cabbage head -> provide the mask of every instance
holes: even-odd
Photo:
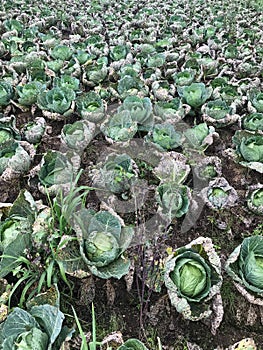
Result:
[[[96,213],[83,209],[75,215],[76,224],[75,228],[80,244],[80,254],[90,272],[98,277],[106,279],[111,277],[120,278],[129,272],[130,261],[122,255],[129,246],[133,236],[133,228],[124,226],[117,214],[106,211],[100,211]]]
[[[210,238],[199,237],[187,245],[177,249],[169,256],[165,265],[165,270],[164,279],[172,305],[175,306],[178,312],[183,314],[184,317],[193,321],[197,321],[212,314],[209,306],[213,301],[212,299],[215,295],[220,294],[220,289],[222,282],[220,259],[216,253]]]

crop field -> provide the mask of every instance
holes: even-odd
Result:
[[[263,0],[239,1],[215,0],[160,0],[126,1],[0,0],[0,350],[263,350],[263,74]]]

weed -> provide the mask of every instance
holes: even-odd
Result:
[[[233,285],[231,281],[229,279],[225,278],[222,285],[221,290],[221,295],[224,302],[224,306],[225,310],[227,310],[233,315],[235,315],[235,305],[237,304],[236,295],[235,291],[233,289]]]

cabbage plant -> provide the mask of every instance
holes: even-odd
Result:
[[[210,238],[200,237],[183,247],[176,249],[167,259],[164,269],[165,269],[164,280],[172,305],[176,307],[176,310],[184,316],[184,318],[196,321],[208,317],[212,314],[212,306],[220,292],[220,288],[222,283],[221,268],[220,260],[214,248]],[[218,327],[222,318],[222,314],[219,322]]]
[[[111,48],[109,53],[110,57],[113,61],[118,61],[122,59],[125,59],[127,55],[129,52],[129,48],[125,45],[117,45]]]
[[[162,156],[157,166],[153,169],[153,173],[160,181],[165,183],[170,182],[176,183],[178,185],[183,184],[189,174],[191,169],[187,162],[187,158],[183,154],[172,151],[173,152],[165,152]]]
[[[161,215],[169,219],[169,222],[175,218],[179,218],[186,214],[189,208],[191,196],[190,189],[186,186],[180,186],[175,182],[166,182],[159,185],[156,190],[156,199],[159,206],[158,210]]]
[[[110,191],[115,194],[120,194],[124,198],[131,188],[132,185],[138,176],[138,171],[137,171],[135,162],[128,155],[123,153],[124,154],[109,154],[105,160],[105,162],[97,164],[97,169],[94,169],[92,179],[93,177],[93,181],[94,187],[103,188]]]
[[[242,105],[242,97],[241,92],[236,85],[227,84],[221,87],[218,87],[214,89],[212,97],[215,99],[221,99],[227,103],[230,104],[234,103],[238,106]]]
[[[54,87],[63,88],[67,88],[76,92],[76,93],[79,91],[80,85],[79,79],[78,79],[75,77],[68,75],[63,75],[60,77],[55,77],[54,82]]]
[[[181,99],[177,98],[174,98],[169,101],[157,101],[154,105],[154,110],[155,118],[158,122],[162,122],[162,121],[171,123],[171,124],[179,122],[182,119],[189,113],[190,109],[189,105],[182,104]]]
[[[25,141],[18,141],[16,142],[8,143],[0,149],[0,178],[2,179],[9,180],[13,178],[18,177],[22,174],[26,173],[29,169],[35,154],[35,150],[34,147]]]
[[[17,307],[8,315],[6,319],[1,325],[1,330],[0,345],[2,349],[15,349],[19,350],[28,349],[40,350],[49,349],[60,350],[66,338],[70,339],[72,335],[73,331],[66,326],[63,326],[64,315],[57,307],[47,304],[34,306],[28,311],[22,309]]]
[[[64,65],[64,61],[60,59],[56,59],[58,60],[53,60],[47,61],[46,65],[48,69],[52,71],[56,74],[57,74],[63,69]]]
[[[257,214],[262,216],[263,214],[263,186],[262,184],[258,184],[256,185],[250,186],[246,194],[247,206],[251,211]]]
[[[263,113],[250,113],[252,114],[248,114],[242,117],[241,124],[242,128],[249,131],[262,131],[263,133]]]
[[[76,121],[75,123],[69,124],[64,125],[64,126],[61,132],[61,138],[63,142],[68,148],[73,149],[77,151],[81,151],[85,149],[93,138],[95,131],[95,124],[85,121]]]
[[[147,86],[145,86],[142,80],[136,77],[131,76],[129,75],[125,75],[118,81],[117,90],[119,94],[121,99],[124,99],[129,96],[134,95],[141,97],[147,96],[149,90]]]
[[[182,145],[182,134],[178,131],[175,130],[174,126],[168,123],[163,123],[161,124],[155,124],[146,137],[146,140],[151,142],[155,145],[161,150],[165,150],[166,151],[174,149]]]
[[[181,86],[188,86],[194,81],[195,77],[196,71],[191,69],[186,69],[177,73],[174,73],[172,77],[173,77],[175,84],[176,87]]]
[[[216,177],[220,177],[222,174],[222,170],[221,159],[215,156],[210,156],[212,157],[207,157],[200,159],[198,159],[196,164],[194,164],[193,168],[193,172],[196,177],[196,179],[202,183],[215,179]]]
[[[63,88],[55,87],[50,90],[42,92],[38,95],[37,102],[38,107],[42,110],[44,115],[51,119],[65,119],[63,118],[73,113],[74,106],[75,94],[74,90],[67,88]]]
[[[31,106],[37,102],[38,95],[45,90],[46,86],[42,83],[38,81],[33,81],[23,85],[18,85],[16,88],[17,93],[19,97],[18,100],[19,104],[23,106]]]
[[[89,91],[91,92],[84,93],[77,97],[76,102],[77,111],[84,120],[88,120],[88,121],[96,123],[100,122],[104,119],[105,115],[105,104],[98,94],[93,91]]]
[[[154,81],[151,86],[151,90],[155,98],[155,99],[163,101],[171,100],[174,97],[175,93],[175,87],[173,84],[169,84],[167,80],[157,80],[159,81]]]
[[[98,277],[106,279],[111,277],[120,278],[128,273],[130,263],[129,259],[125,258],[123,254],[130,244],[133,236],[133,228],[125,226],[120,218],[114,213],[104,210],[94,213],[93,213],[85,209],[75,214],[75,230],[79,239],[81,256],[90,272]]]
[[[209,182],[208,186],[201,190],[200,194],[206,204],[211,208],[215,210],[218,210],[234,206],[238,200],[238,196],[236,190],[231,186],[229,184],[226,179],[222,177],[219,177],[214,180]]]
[[[106,57],[101,57],[94,61],[89,65],[85,65],[85,71],[83,75],[83,83],[89,86],[95,86],[105,80],[108,74],[108,69],[107,65],[108,61]]]
[[[263,295],[263,269],[262,265],[263,257],[263,236],[254,236],[245,238],[241,244],[231,253],[226,263],[225,268],[227,272],[233,279],[236,283],[235,284],[240,292],[246,297],[248,298],[250,294],[260,296],[262,299]],[[256,299],[251,296],[249,299],[251,303],[252,302],[257,303],[257,299]]]
[[[256,89],[253,89],[248,92],[248,100],[249,100],[248,104],[248,108],[249,112],[254,113],[263,113],[263,92]]]
[[[118,109],[118,112],[125,110],[129,111],[131,116],[132,120],[137,122],[140,126],[140,129],[146,129],[150,127],[153,123],[152,106],[151,100],[147,97],[143,98],[141,98],[137,96],[127,96],[124,100],[122,104]]]
[[[16,259],[23,255],[24,257],[26,249],[31,249],[31,237],[32,227],[37,211],[36,203],[31,195],[27,190],[21,191],[16,199],[7,211],[5,219],[1,218],[0,223],[0,278],[5,276],[9,273],[13,271],[13,269],[21,263]]]
[[[184,147],[188,150],[204,151],[207,147],[213,143],[213,137],[219,135],[215,132],[215,128],[213,126],[209,126],[205,123],[201,123],[193,127],[184,131],[183,135],[185,136],[185,140],[183,144],[183,148]]]
[[[178,93],[180,97],[182,97],[185,102],[189,105],[194,108],[197,108],[201,106],[209,99],[211,95],[213,90],[212,87],[206,87],[204,83],[193,83],[190,85],[186,86],[178,87]]]
[[[25,140],[29,142],[29,143],[36,144],[40,142],[46,130],[46,122],[44,118],[42,117],[35,117],[33,121],[29,122],[24,126],[22,130],[22,134]]]
[[[64,61],[68,61],[71,57],[73,53],[73,50],[69,47],[65,45],[57,45],[52,49],[50,50],[50,54],[52,58],[57,60],[58,59]]]
[[[73,152],[72,154],[69,152],[65,154],[58,151],[48,150],[43,156],[39,167],[38,176],[39,182],[38,186],[40,191],[44,193],[47,191],[52,194],[62,189],[68,190],[77,172],[79,165],[80,160],[76,153]]]
[[[148,57],[146,63],[147,67],[152,68],[156,68],[161,67],[165,64],[165,60],[166,60],[165,54],[161,53],[154,53],[154,54]]]
[[[209,124],[211,124],[215,126],[216,127],[222,127],[233,124],[234,123],[240,118],[238,114],[236,114],[236,109],[234,106],[230,106],[224,101],[220,99],[216,99],[218,100],[210,101],[202,106],[201,111],[203,115],[203,120]]]
[[[251,168],[263,174],[263,141],[262,134],[245,131],[246,130],[236,131],[236,132],[232,139],[234,144],[236,147],[237,161],[243,166]]]
[[[109,117],[101,126],[101,130],[106,137],[110,142],[125,141],[127,141],[131,139],[136,133],[138,129],[138,125],[136,121],[133,120],[131,116],[130,111],[126,110],[122,110],[121,112],[118,112],[112,116]]]

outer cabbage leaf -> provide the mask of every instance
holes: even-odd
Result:
[[[245,297],[250,299],[250,302],[259,303],[262,305],[263,289],[263,263],[263,236],[254,236],[245,238],[241,244],[231,253],[226,263],[226,271],[237,283],[236,285],[241,292]],[[261,297],[258,301],[253,295]],[[248,292],[244,293],[242,286]]]
[[[40,328],[34,317],[32,316],[26,311],[17,307],[13,310],[13,312],[9,314],[3,325],[1,330],[2,332],[2,338],[4,339],[10,337],[18,337],[19,335],[29,331],[31,329],[36,328],[40,329]]]
[[[39,350],[46,350],[48,346],[48,336],[39,329],[37,328],[32,328],[30,331],[22,333],[16,338],[13,336],[7,338],[3,343],[3,350],[7,350],[13,348],[11,349],[22,350],[32,349]],[[14,342],[15,344],[15,349],[14,346]]]
[[[7,82],[3,81],[0,81],[0,109],[2,105],[3,107],[7,106],[10,102],[10,101],[13,96],[13,89],[11,85]]]
[[[47,304],[38,306],[34,306],[28,311],[16,307],[8,316],[4,323],[1,326],[1,345],[4,350],[14,349],[25,350],[31,349],[40,350],[59,350],[66,337],[72,335],[72,331],[65,327],[62,328],[62,324],[64,316],[58,308]]]
[[[57,307],[46,304],[45,305],[35,306],[34,306],[30,309],[30,313],[35,319],[48,336],[49,340],[49,345],[53,344],[60,333],[62,328],[62,324],[64,319],[64,315]]]

